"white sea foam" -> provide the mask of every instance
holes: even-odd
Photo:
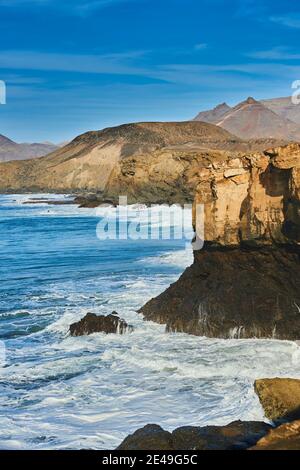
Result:
[[[139,245],[135,248],[138,255],[123,264],[121,273],[118,265],[124,253],[120,245],[118,255],[113,252],[108,271],[103,270],[100,262],[96,272],[85,271],[79,260],[77,270],[83,275],[72,277],[73,269],[64,277],[57,272],[53,279],[28,291],[23,305],[4,313],[0,326],[5,333],[5,324],[14,330],[25,330],[30,319],[41,329],[6,341],[7,363],[5,368],[0,368],[0,381],[3,385],[0,394],[1,419],[0,428],[0,447],[4,449],[57,449],[76,448],[113,449],[130,433],[143,425],[154,422],[170,430],[183,425],[226,424],[234,420],[264,420],[263,412],[253,388],[254,379],[264,377],[300,377],[300,346],[293,342],[269,340],[219,340],[195,337],[184,334],[165,334],[165,326],[144,321],[136,311],[148,300],[161,292],[180,275],[181,271],[192,262],[192,250],[183,250],[183,245],[172,250],[165,248],[141,256]],[[70,324],[80,319],[89,311],[99,314],[110,314],[114,309],[134,327],[134,332],[123,335],[96,334],[73,338],[68,333]],[[61,210],[74,210],[73,217],[86,211],[72,206],[52,206],[58,218]],[[30,209],[36,216],[45,208],[21,206],[20,214],[28,218]],[[32,278],[40,274],[41,267],[39,263],[32,272]],[[84,252],[81,256],[90,255],[93,263],[97,260],[94,253]],[[58,271],[65,269],[65,257],[59,266]],[[30,312],[31,318],[19,316],[24,312]],[[16,205],[26,196],[18,196]],[[54,245],[47,256],[53,256]],[[57,253],[62,254],[60,244]]]

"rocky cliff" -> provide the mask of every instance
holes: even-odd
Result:
[[[164,293],[147,303],[141,310],[146,319],[167,324],[168,331],[180,331],[204,336],[227,338],[241,338],[256,337],[290,339],[300,339],[300,271],[299,267],[300,221],[300,145],[292,144],[285,147],[274,148],[261,153],[246,154],[238,157],[224,155],[218,160],[202,162],[199,172],[199,183],[196,188],[195,207],[204,203],[205,225],[204,237],[205,241],[204,250],[195,251],[194,264],[184,272],[181,278]],[[194,226],[197,221],[194,209]]]

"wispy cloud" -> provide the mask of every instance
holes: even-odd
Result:
[[[254,51],[247,54],[245,55],[248,57],[256,59],[269,60],[300,60],[300,54],[298,53],[294,53],[290,52],[289,48],[283,46],[279,46],[268,50],[258,51]]]
[[[11,8],[23,6],[27,6],[50,7],[58,10],[62,10],[72,14],[86,15],[94,11],[112,6],[119,4],[133,2],[138,0],[63,0],[65,1],[57,0],[0,0],[0,7],[11,7]]]
[[[57,53],[40,52],[36,51],[16,51],[0,51],[0,68],[5,69],[52,71],[77,72],[82,73],[107,74],[132,75],[142,75],[147,73],[133,64],[133,60],[143,55],[147,51],[133,51],[101,55],[88,55]]]
[[[86,74],[119,75],[141,77],[149,79],[178,84],[206,86],[210,88],[223,82],[231,85],[248,80],[256,79],[263,81],[271,80],[275,77],[286,80],[292,80],[300,76],[300,66],[286,64],[278,62],[270,62],[231,64],[222,65],[218,64],[211,65],[207,64],[180,63],[170,64],[153,64],[149,67],[144,65],[143,55],[148,51],[132,51],[128,52],[100,55],[66,54],[31,51],[0,51],[0,68],[12,70],[50,71],[82,73]],[[280,52],[267,51],[252,53],[257,58],[271,58],[280,57]],[[296,58],[296,54],[292,54],[292,58]]]
[[[197,51],[199,51],[207,49],[208,45],[207,43],[197,43],[199,44],[195,44],[194,49]]]
[[[291,28],[300,28],[300,13],[290,13],[285,15],[277,16],[271,16],[270,19],[271,21],[282,25]]]

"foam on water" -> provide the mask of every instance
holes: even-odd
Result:
[[[178,278],[183,269],[192,262],[192,251],[184,249],[186,241],[117,243],[99,242],[96,237],[96,225],[95,214],[72,206],[50,206],[51,212],[41,216],[41,205],[23,206],[23,196],[0,196],[0,218],[3,224],[0,258],[8,261],[5,266],[0,267],[2,282],[0,286],[0,338],[6,342],[7,366],[0,368],[0,447],[7,449],[37,449],[84,448],[107,449],[115,448],[125,436],[147,423],[154,422],[170,430],[181,425],[225,424],[236,419],[263,419],[263,413],[253,389],[253,382],[256,378],[277,376],[300,377],[300,349],[297,344],[285,341],[237,340],[217,340],[195,337],[183,334],[166,334],[164,326],[144,321],[135,311],[152,297],[158,294]],[[75,338],[69,337],[68,328],[71,323],[80,319],[89,311],[99,314],[111,313],[115,309],[135,330],[122,336],[98,334]]]

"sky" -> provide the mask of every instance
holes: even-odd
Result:
[[[258,99],[292,95],[291,82],[300,79],[300,0],[60,0],[0,0],[0,79],[6,83],[6,104],[0,104],[0,133],[20,142],[33,142],[51,141],[56,143],[69,140],[84,132],[129,122],[148,121],[178,121],[191,119],[200,111],[225,101],[232,105],[251,96]]]

